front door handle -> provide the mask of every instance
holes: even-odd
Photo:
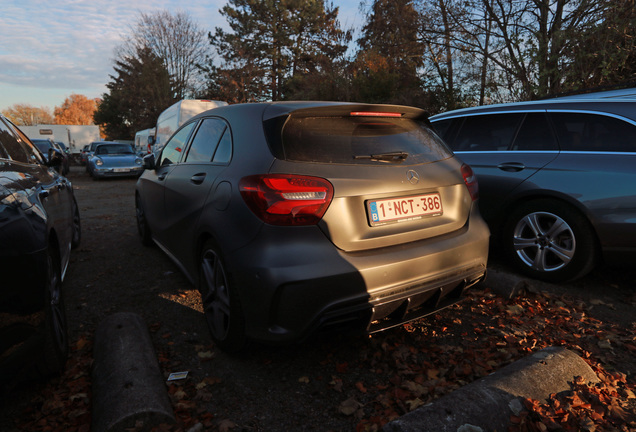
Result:
[[[199,185],[197,184],[202,184],[206,176],[206,173],[200,173],[192,176],[190,180],[193,183]]]
[[[159,174],[157,178],[161,181],[165,179],[167,175],[167,172],[165,172],[160,174]]]
[[[524,164],[515,162],[509,162],[505,163],[502,163],[497,166],[500,170],[508,172],[517,172],[521,171],[526,168]]]

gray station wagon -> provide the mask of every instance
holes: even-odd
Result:
[[[480,212],[490,225],[495,243],[519,271],[535,278],[551,281],[571,280],[588,273],[601,258],[608,260],[624,259],[636,252],[636,91],[632,89],[530,102],[485,106],[453,111],[430,117],[434,127],[459,158],[471,166],[476,174],[480,188]]]

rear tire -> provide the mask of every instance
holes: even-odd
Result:
[[[522,204],[513,210],[504,228],[501,240],[504,252],[511,263],[519,272],[534,278],[550,282],[570,281],[583,276],[593,269],[598,256],[598,248],[594,231],[584,216],[568,204],[554,200],[541,199]]]
[[[66,312],[61,285],[61,272],[58,255],[52,245],[47,252],[47,274],[45,291],[46,299],[45,307],[44,350],[42,358],[38,361],[38,370],[43,376],[47,376],[61,373],[64,369],[68,355],[69,350],[68,341]]]
[[[73,214],[73,226],[71,246],[74,250],[80,245],[81,241],[81,221],[79,209],[75,198],[73,198],[73,204],[72,208]]]
[[[201,293],[204,312],[212,338],[221,349],[228,352],[238,352],[246,346],[245,324],[242,309],[236,288],[231,282],[231,278],[224,263],[219,250],[211,240],[204,244],[200,257],[200,266],[199,289]]]
[[[136,215],[138,231],[141,238],[141,241],[144,246],[150,246],[153,244],[151,231],[148,225],[144,210],[140,200],[139,196],[136,196]]]

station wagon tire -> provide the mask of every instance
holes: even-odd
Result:
[[[199,289],[201,293],[205,317],[213,340],[223,350],[229,352],[237,352],[246,346],[245,324],[241,306],[236,288],[232,283],[231,279],[218,248],[212,241],[207,241],[202,249],[200,257],[200,266]]]
[[[69,351],[67,327],[67,320],[61,285],[61,270],[58,256],[54,247],[49,247],[47,254],[47,273],[45,291],[45,315],[44,334],[45,338],[43,355],[38,363],[38,370],[42,376],[47,376],[61,373],[65,366]]]
[[[71,247],[75,249],[80,246],[81,240],[81,221],[79,209],[75,198],[73,198],[73,203],[72,210],[73,214]]]
[[[146,219],[144,210],[141,202],[139,196],[137,196],[135,201],[136,205],[136,214],[137,226],[141,241],[144,246],[150,246],[153,244],[151,232]]]
[[[569,205],[555,200],[536,200],[522,204],[514,209],[504,228],[502,239],[504,253],[511,263],[519,272],[536,279],[552,282],[570,281],[583,276],[591,270],[596,262],[598,250],[594,233],[590,225],[583,215]]]

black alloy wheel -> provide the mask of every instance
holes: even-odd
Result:
[[[79,209],[75,198],[73,198],[73,205],[72,210],[73,214],[72,225],[73,223],[72,232],[72,238],[71,245],[74,250],[80,245],[81,241],[81,221]]]
[[[47,272],[45,292],[46,298],[45,310],[44,349],[43,355],[39,361],[38,367],[39,371],[43,376],[47,376],[61,373],[64,369],[69,352],[67,326],[68,328],[66,313],[61,284],[61,271],[58,256],[54,247],[50,246],[47,252]]]
[[[137,226],[141,241],[144,246],[150,246],[153,244],[151,232],[147,222],[141,201],[138,195],[137,195],[135,200],[136,204],[136,214]]]
[[[209,240],[201,250],[199,288],[201,293],[204,312],[212,338],[221,349],[230,352],[240,351],[246,345],[245,325],[240,303],[237,293],[230,282],[230,278],[217,247]]]

